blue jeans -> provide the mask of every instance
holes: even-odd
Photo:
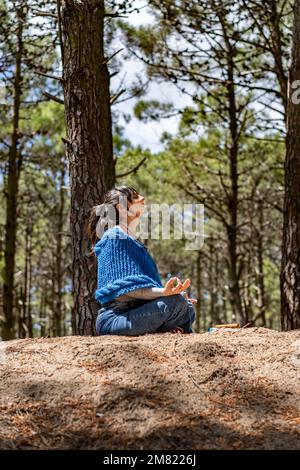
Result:
[[[99,311],[96,321],[96,330],[98,335],[120,335],[133,336],[151,333],[167,332],[178,326],[182,328],[186,333],[193,333],[192,324],[195,319],[195,310],[192,302],[188,300],[181,294],[175,294],[175,295],[159,297],[153,300],[143,300],[141,305],[131,309],[123,311],[119,308],[102,307]]]

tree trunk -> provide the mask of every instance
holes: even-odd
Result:
[[[19,151],[19,125],[22,85],[22,70],[21,70],[23,51],[23,35],[24,9],[21,7],[17,12],[17,33],[16,58],[14,80],[14,92],[13,117],[11,143],[9,151],[8,173],[6,186],[5,190],[6,194],[6,212],[5,235],[5,250],[3,302],[4,320],[2,331],[2,340],[9,340],[14,338],[14,280],[17,226],[17,206],[19,183],[19,178],[21,163],[21,155]]]
[[[196,263],[196,281],[197,297],[198,301],[195,305],[196,314],[196,318],[195,327],[196,333],[200,333],[201,317],[202,311],[201,307],[202,293],[202,255],[201,257],[202,253],[199,249],[197,256]]]
[[[45,277],[41,286],[41,290],[40,307],[40,315],[39,313],[40,319],[40,326],[41,324],[40,334],[41,338],[46,336],[46,325],[47,321],[46,316],[46,305],[47,281]]]
[[[260,199],[259,204],[259,231],[257,235],[258,265],[258,274],[259,296],[259,315],[261,319],[261,326],[266,326],[266,313],[267,307],[266,294],[265,283],[264,260],[264,201]]]
[[[22,302],[21,329],[19,327],[19,337],[25,338],[28,337],[33,337],[33,330],[31,312],[31,294],[32,272],[32,263],[31,259],[32,249],[32,224],[27,214],[26,222],[25,241],[25,253],[24,280],[22,292]]]
[[[283,236],[282,262],[281,279],[281,325],[283,330],[300,329],[300,209],[300,105],[294,94],[296,90],[292,86],[300,81],[300,0],[295,0],[294,7],[294,26],[293,35],[292,58],[289,77],[289,95],[287,119],[287,149],[285,165],[285,188],[284,211]]]
[[[238,113],[236,99],[235,79],[234,72],[235,68],[234,57],[236,52],[230,41],[228,34],[228,26],[223,18],[219,16],[219,19],[222,26],[223,36],[226,48],[226,72],[228,81],[226,85],[228,108],[229,129],[230,133],[229,157],[230,191],[228,195],[228,208],[230,221],[227,227],[228,251],[229,251],[228,262],[230,301],[232,308],[232,320],[242,324],[244,320],[240,288],[239,284],[237,244],[238,243],[237,234],[238,203],[239,201],[239,175],[238,171],[239,143]]]
[[[106,59],[104,55],[104,0],[64,0],[62,11],[63,53],[63,69],[65,108],[68,142],[66,146],[71,182],[71,212],[70,217],[72,240],[72,252],[73,266],[72,270],[74,310],[73,314],[77,319],[77,334],[95,334],[95,328],[94,321],[99,305],[94,299],[97,278],[95,257],[89,255],[90,247],[85,231],[89,212],[92,206],[99,204],[104,193],[113,186],[115,179],[112,144],[112,130],[109,87],[109,76]]]
[[[209,266],[209,281],[210,303],[210,325],[213,326],[220,323],[218,314],[217,299],[217,287],[215,282],[216,276],[214,275],[216,272],[216,268],[215,251],[214,247],[215,239],[211,237],[210,243]]]
[[[55,277],[54,281],[56,285],[55,293],[56,301],[54,305],[54,336],[62,336],[63,303],[63,247],[62,243],[63,239],[64,216],[65,206],[65,192],[64,188],[65,180],[65,165],[64,158],[61,159],[60,178],[60,185],[59,192],[60,198],[57,217],[57,223],[55,265]]]
[[[244,272],[243,276],[244,280],[243,286],[242,301],[244,315],[243,319],[245,324],[253,317],[253,294],[251,291],[253,263],[253,258],[252,249],[250,248],[244,256],[243,259],[243,266]]]
[[[32,319],[32,308],[31,310],[32,304],[31,298],[32,286],[32,235],[32,226],[31,229],[29,241],[28,264],[29,275],[28,278],[28,308],[27,312],[28,318],[28,323],[29,337],[33,337],[34,336]]]
[[[220,251],[218,247],[216,247],[215,256],[215,278],[216,300],[216,317],[219,325],[220,324],[222,323],[223,311],[223,305],[221,302],[221,291],[220,280],[222,284],[222,280],[220,267],[221,263],[220,256]]]
[[[223,319],[225,324],[228,323],[227,314],[227,293],[225,287],[222,287],[222,292],[223,310]]]
[[[271,41],[271,50],[273,54],[274,58],[274,69],[277,77],[280,90],[280,94],[282,102],[285,112],[285,117],[286,119],[287,105],[287,79],[285,69],[283,62],[283,43],[281,27],[281,22],[282,18],[278,12],[278,0],[271,0],[270,4],[270,8],[271,16],[270,15],[271,25],[270,35]]]

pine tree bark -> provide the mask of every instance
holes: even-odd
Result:
[[[102,195],[113,186],[115,178],[112,145],[112,130],[109,85],[109,76],[106,59],[104,53],[104,0],[65,0],[62,4],[61,18],[62,22],[63,50],[63,70],[65,111],[67,130],[67,140],[66,151],[69,162],[69,167],[71,183],[71,212],[70,217],[72,240],[73,262],[73,290],[74,310],[73,314],[77,319],[77,334],[95,334],[95,328],[94,321],[99,305],[94,299],[97,278],[95,257],[89,255],[90,248],[86,234],[86,225],[89,211],[91,207],[101,202]]]
[[[300,106],[299,99],[293,87],[300,79],[300,0],[295,0],[294,5],[294,22],[293,35],[292,58],[289,74],[289,94],[287,118],[287,149],[285,165],[285,188],[284,211],[283,234],[282,263],[281,278],[281,325],[283,330],[300,329],[300,209]]]

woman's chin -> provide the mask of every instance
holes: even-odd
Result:
[[[141,217],[144,212],[145,212],[144,208],[137,210],[135,214],[136,217]]]

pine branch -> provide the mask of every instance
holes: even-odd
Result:
[[[136,173],[138,170],[143,164],[147,159],[148,158],[147,156],[143,158],[134,168],[123,173],[119,174],[116,175],[116,178],[120,178],[126,176],[130,175],[128,174]]]
[[[35,71],[33,72],[37,74],[45,77],[48,78],[60,81],[61,82],[63,82],[63,78],[61,77],[56,76],[49,74],[47,74],[43,72],[37,71]]]
[[[60,98],[49,93],[45,92],[41,93],[47,98],[50,100],[52,100],[58,103],[63,104],[64,104],[64,101]]]

